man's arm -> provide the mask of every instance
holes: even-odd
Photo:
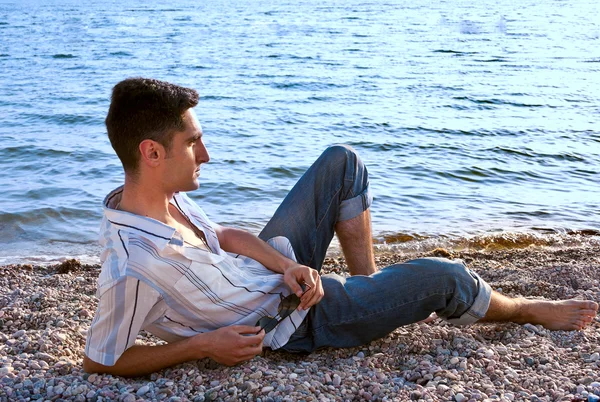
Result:
[[[127,377],[139,376],[147,374],[178,364],[192,360],[196,360],[208,357],[222,364],[231,366],[250,359],[262,352],[262,342],[265,335],[264,330],[257,334],[261,327],[243,326],[239,325],[221,328],[211,332],[200,334],[180,341],[162,345],[153,346],[135,345],[126,350],[113,366],[102,365],[84,356],[83,363],[83,370],[89,373],[105,373]]]
[[[324,294],[319,273],[315,270],[309,267],[299,264],[280,253],[268,244],[256,236],[246,231],[234,228],[226,227],[214,224],[215,231],[222,249],[229,252],[246,256],[251,258],[257,261],[272,271],[283,274],[285,283],[290,287],[293,292],[302,297],[299,309],[307,309],[321,300]],[[308,291],[303,293],[300,283],[305,283],[311,288]]]

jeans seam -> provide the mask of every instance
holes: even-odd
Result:
[[[322,223],[329,212],[333,203],[334,200],[337,195],[341,190],[342,186],[340,186],[335,192],[334,194],[329,201],[327,209],[323,215],[323,217],[317,222],[315,230],[318,231]],[[317,244],[315,240],[312,252],[307,265],[311,264],[315,255]]]

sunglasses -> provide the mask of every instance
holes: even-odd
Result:
[[[301,298],[293,293],[281,299],[276,316],[263,316],[257,321],[256,326],[258,326],[267,333],[271,331],[283,320],[292,314],[297,309],[301,302]],[[303,295],[311,288],[308,284],[301,284]],[[256,333],[260,333],[260,330]]]

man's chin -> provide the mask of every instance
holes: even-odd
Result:
[[[181,192],[188,192],[197,190],[199,188],[199,184],[198,180],[194,180],[194,181],[185,186],[181,186],[183,187],[178,190]]]

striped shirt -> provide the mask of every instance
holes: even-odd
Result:
[[[134,345],[138,332],[143,329],[168,342],[172,342],[230,325],[255,325],[259,318],[267,315],[276,316],[280,300],[291,293],[281,274],[271,271],[250,258],[230,255],[221,249],[213,224],[205,214],[186,194],[176,193],[170,202],[204,234],[210,251],[186,243],[176,229],[156,220],[115,209],[123,194],[120,186],[104,199],[104,214],[100,234],[102,268],[98,280],[98,307],[88,333],[85,352],[91,360],[107,366],[114,365],[125,350]],[[286,343],[308,312],[296,310],[264,338],[263,345],[277,350]],[[276,237],[267,242],[277,250],[295,262],[295,255],[288,238]]]

